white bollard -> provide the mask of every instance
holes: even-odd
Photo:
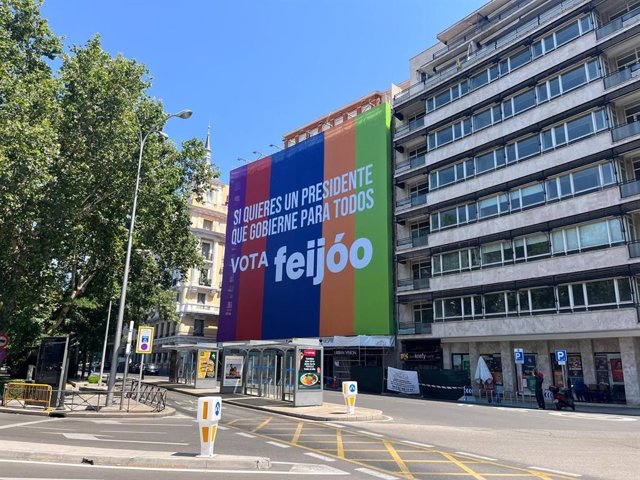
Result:
[[[355,406],[356,398],[358,391],[357,382],[354,381],[342,382],[342,389],[343,395],[347,409],[347,414],[355,414]]]
[[[200,397],[198,401],[197,418],[198,422],[200,442],[201,448],[199,457],[212,457],[213,453],[218,423],[221,417],[221,411],[222,401],[220,396],[212,396],[210,397]]]

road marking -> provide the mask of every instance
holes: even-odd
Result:
[[[357,468],[356,471],[380,478],[386,480],[398,480],[398,477],[397,477],[387,474],[366,468]]]
[[[410,441],[404,441],[404,443],[426,448],[434,448],[434,446],[432,445],[416,442]]]
[[[243,432],[236,432],[237,435],[242,436],[248,438],[257,438],[255,437],[257,436],[253,435]]]
[[[318,471],[314,469],[305,472],[303,468],[295,468],[296,465],[304,468],[306,464],[291,464],[295,466],[289,471],[251,470],[211,469],[173,468],[120,466],[98,465],[88,466],[85,464],[69,463],[47,462],[42,462],[27,460],[20,460],[0,459],[0,463],[34,464],[82,468],[116,470],[152,471],[165,472],[206,473],[218,473],[239,474],[260,475],[276,475],[280,476],[289,475],[294,475],[298,476],[305,475],[348,475],[350,474],[332,467],[325,467],[324,471]],[[390,476],[390,480],[397,478]],[[95,479],[86,479],[89,480],[97,480]],[[270,462],[273,464],[278,462]]]
[[[385,439],[383,442],[389,453],[400,469],[407,479],[414,480],[415,478],[411,473],[411,472],[401,457],[390,442]]]
[[[325,423],[325,425],[326,425],[337,428],[345,428],[345,425],[343,425],[336,423],[330,422]]]
[[[440,452],[441,455],[446,458],[466,472],[478,480],[485,480],[483,477],[471,469],[462,462],[454,457],[454,456],[446,452]]]
[[[568,412],[552,411],[547,413],[551,415],[564,417],[569,418],[573,418],[593,420],[613,421],[620,422],[634,422],[638,420],[637,418],[618,416],[606,414],[598,414],[584,413]]]
[[[218,425],[217,429],[218,428],[220,430],[229,430],[229,428],[224,426]]]
[[[104,430],[99,433],[128,433],[137,434],[135,433],[144,434],[161,434],[166,435],[166,432],[146,431],[123,430],[122,430]]]
[[[256,432],[264,427],[270,423],[273,418],[274,417],[269,417],[252,430],[252,432]]]
[[[459,451],[456,452],[456,454],[458,454],[466,456],[480,459],[490,461],[497,461],[497,459],[489,457],[483,456],[465,452]]]
[[[58,421],[58,419],[56,418],[48,418],[48,419],[32,421],[33,422],[24,422],[7,425],[0,426],[0,430],[3,429],[7,429],[17,427],[25,426],[29,426],[42,423]]]
[[[528,466],[527,468],[540,471],[553,473],[561,475],[564,475],[577,478],[581,477],[583,475],[556,470],[545,468],[538,467],[534,466]]]
[[[531,410],[523,408],[505,407],[494,407],[499,410],[512,412],[521,413],[528,413],[533,410]]]
[[[289,448],[290,448],[290,445],[287,445],[279,442],[273,441],[269,441],[265,443],[267,443],[284,449]]]
[[[291,443],[296,444],[298,443],[300,435],[302,431],[304,424],[304,422],[299,422],[297,426],[296,430],[293,437],[291,441]]]
[[[116,442],[125,443],[146,444],[169,445],[189,445],[189,443],[167,442],[143,441],[134,440],[112,439],[98,438],[96,435],[83,433],[63,433],[62,435],[69,439],[76,440],[94,441],[103,442]]]
[[[335,462],[335,459],[319,454],[312,452],[306,452],[305,455],[319,459],[326,462]]]
[[[384,435],[362,430],[358,430],[358,432],[363,434],[372,436],[377,437],[383,437]]]
[[[343,432],[340,430],[336,430],[336,455],[340,458],[344,459],[344,452],[345,454],[343,442],[342,435]]]

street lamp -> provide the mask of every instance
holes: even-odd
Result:
[[[258,151],[253,151],[252,153],[259,156],[258,159],[259,159],[265,156],[264,154]]]
[[[238,156],[237,161],[240,161],[246,163],[250,163],[249,160],[247,160],[241,157],[239,157]]]
[[[160,130],[166,122],[171,118],[176,117],[182,119],[187,119],[191,117],[193,112],[186,109],[173,114],[167,115],[161,125],[156,125],[150,130],[143,134],[142,130],[138,131],[139,140],[140,142],[136,181],[134,192],[127,248],[119,306],[116,330],[114,340],[114,346],[107,391],[106,405],[109,406],[113,403],[114,390],[118,363],[118,352],[120,348],[127,288],[132,246],[138,194],[143,153],[144,148],[147,138],[152,134],[158,134],[167,139],[167,135]]]
[[[269,147],[275,148],[279,150],[282,150],[282,147],[279,146],[274,144],[270,144]]]

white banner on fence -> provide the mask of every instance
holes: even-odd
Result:
[[[387,379],[387,390],[394,391],[406,394],[420,394],[420,391],[418,379],[418,375],[416,371],[406,371],[389,367],[388,366]]]

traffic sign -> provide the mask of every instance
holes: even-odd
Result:
[[[3,349],[5,348],[10,344],[8,335],[4,334],[5,333],[0,333],[0,349]]]
[[[146,326],[138,326],[138,332],[136,346],[136,353],[141,354],[150,354],[152,351],[153,341],[154,327]]]
[[[524,350],[521,348],[515,348],[514,351],[514,355],[515,363],[518,364],[524,364]]]
[[[556,361],[558,365],[566,365],[567,357],[567,351],[565,350],[557,350],[555,351],[556,357]]]

